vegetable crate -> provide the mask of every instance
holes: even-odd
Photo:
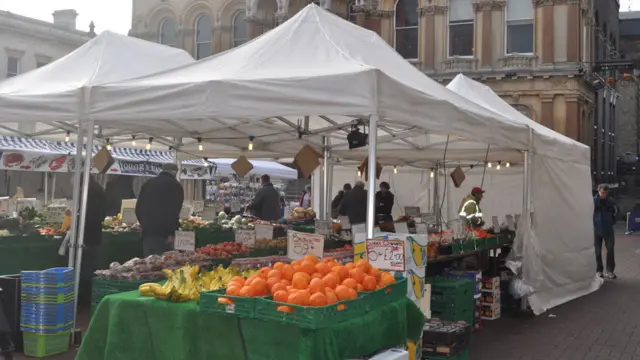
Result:
[[[353,300],[341,301],[333,304],[321,307],[301,306],[273,301],[272,298],[263,299],[259,299],[256,304],[255,317],[259,319],[279,321],[296,325],[303,328],[317,329],[329,326],[364,315],[367,311],[367,303],[363,300],[370,295],[365,295]],[[286,308],[290,311],[281,311]]]
[[[220,289],[220,290],[201,292],[199,305],[201,310],[206,311],[248,318],[254,318],[255,316],[256,303],[259,298],[254,298],[234,296],[225,295],[226,289]]]
[[[444,356],[437,356],[423,355],[423,360],[469,360],[469,350],[465,350],[456,355],[450,356],[442,355]]]
[[[152,281],[150,280],[118,280],[99,278],[93,278],[92,283],[92,295],[91,299],[92,305],[92,315],[95,310],[102,299],[109,295],[137,290],[140,285]]]
[[[403,298],[407,296],[407,292],[408,286],[406,277],[398,280],[395,283],[388,285],[380,289],[366,294],[362,299],[366,304],[366,312],[370,311],[374,309],[380,308],[388,304]]]
[[[70,331],[64,331],[54,334],[41,334],[30,332],[23,332],[24,355],[39,358],[45,358],[68,351],[70,342]]]

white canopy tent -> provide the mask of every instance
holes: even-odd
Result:
[[[589,147],[545,127],[526,117],[503,100],[488,87],[459,74],[447,87],[469,100],[531,128],[532,134],[530,161],[529,196],[532,222],[530,231],[521,227],[514,248],[514,258],[521,261],[524,281],[535,290],[529,297],[529,302],[536,315],[550,308],[597,290],[603,281],[595,276],[593,237],[593,203],[591,193],[592,188]],[[450,204],[457,212],[457,203]]]
[[[276,162],[261,160],[250,159],[249,162],[253,165],[253,169],[249,173],[249,175],[261,175],[266,174],[273,178],[288,180],[297,179],[298,175],[297,170],[286,166]],[[210,159],[214,161],[217,167],[217,175],[222,176],[235,173],[231,166],[237,159],[225,158]]]

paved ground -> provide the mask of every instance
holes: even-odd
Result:
[[[505,317],[493,322],[487,321],[483,330],[474,337],[470,355],[470,360],[621,360],[640,359],[640,236],[618,236],[616,250],[619,280],[607,281],[602,289],[591,295],[572,301],[538,317],[524,318],[515,318]],[[73,360],[77,352],[74,348],[65,355],[48,358],[52,360]],[[81,313],[79,324],[86,329],[87,317],[86,311]],[[18,355],[17,360],[28,359]]]

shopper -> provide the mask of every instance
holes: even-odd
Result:
[[[299,201],[299,206],[305,208],[305,209],[311,207],[311,185],[306,185],[304,190]]]
[[[277,221],[280,216],[280,195],[273,185],[270,180],[270,176],[266,174],[261,176],[262,187],[258,192],[249,206],[254,216],[262,220],[269,221]]]
[[[107,216],[115,216],[121,212],[122,200],[131,199],[135,198],[133,187],[133,176],[116,175],[108,181],[105,188],[105,193],[107,200]]]
[[[352,190],[346,193],[339,207],[339,214],[347,216],[349,219],[350,224],[359,224],[366,223],[367,211],[367,191],[364,182],[360,181],[357,181]]]
[[[81,266],[81,274],[79,288],[78,301],[82,304],[90,304],[91,300],[91,283],[98,259],[99,252],[99,248],[102,242],[102,224],[105,219],[107,212],[107,199],[104,191],[101,185],[90,175],[89,182],[83,242],[84,245]]]
[[[380,222],[393,222],[392,211],[395,199],[394,194],[390,192],[390,185],[386,182],[381,182],[379,186],[380,190],[375,194],[376,204],[376,213]]]
[[[461,219],[466,227],[475,228],[481,228],[485,223],[482,217],[482,213],[479,205],[485,191],[478,187],[474,187],[469,195],[462,199],[458,212]]]
[[[184,200],[184,191],[176,176],[179,168],[174,164],[164,164],[159,175],[149,180],[143,185],[138,198],[135,211],[142,230],[143,248],[143,253],[145,257],[153,254],[160,255],[173,248],[174,236],[179,226],[179,216]]]
[[[340,205],[344,198],[346,194],[347,193],[352,189],[351,184],[347,183],[343,185],[343,189],[339,191],[332,201],[331,206],[331,216],[332,218],[336,218],[342,214],[339,213],[339,209]]]
[[[603,277],[602,247],[603,241],[606,248],[606,272],[605,276],[610,279],[616,279],[617,277],[614,272],[615,268],[615,263],[614,250],[615,242],[614,227],[618,210],[615,200],[609,196],[609,186],[605,184],[598,185],[598,193],[594,198],[594,214],[593,218],[595,233],[595,250],[597,266],[597,275]]]

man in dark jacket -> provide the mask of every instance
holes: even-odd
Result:
[[[135,197],[133,190],[133,176],[116,175],[106,183],[105,194],[107,198],[107,216],[114,216],[121,212],[122,200],[130,199],[134,199]]]
[[[332,201],[331,206],[331,216],[332,218],[336,218],[340,215],[339,212],[339,207],[344,198],[345,194],[349,192],[352,188],[350,184],[348,183],[347,183],[343,185],[343,190],[340,190],[338,194],[336,196]]]
[[[79,287],[79,297],[78,301],[82,304],[90,304],[91,298],[91,281],[96,268],[96,264],[99,253],[99,248],[102,242],[102,224],[106,216],[107,199],[101,185],[90,175],[89,182],[86,214],[83,243],[84,245],[81,266],[81,275]]]
[[[142,187],[136,205],[135,214],[142,228],[143,252],[145,257],[153,254],[159,255],[173,248],[174,236],[179,224],[179,216],[184,200],[184,190],[176,178],[178,167],[174,164],[165,164],[161,173],[157,176],[147,181]]]
[[[605,184],[598,185],[598,193],[594,198],[594,213],[593,217],[595,233],[595,248],[597,267],[597,275],[603,277],[602,247],[603,241],[607,250],[606,263],[606,272],[605,276],[610,279],[616,279],[617,277],[614,272],[615,268],[614,246],[615,246],[614,226],[618,210],[615,200],[609,196],[609,186]]]
[[[249,206],[254,216],[262,220],[269,221],[275,221],[279,220],[280,214],[280,194],[274,187],[270,180],[270,176],[266,174],[261,176],[261,181],[262,187],[256,195]]]
[[[364,182],[360,181],[357,181],[352,190],[346,193],[339,207],[339,214],[348,217],[350,224],[359,224],[366,223],[367,211],[367,193]]]
[[[390,185],[386,182],[381,182],[379,186],[380,190],[375,194],[376,204],[376,214],[381,222],[394,222],[391,214],[394,203],[394,194],[390,192]]]

